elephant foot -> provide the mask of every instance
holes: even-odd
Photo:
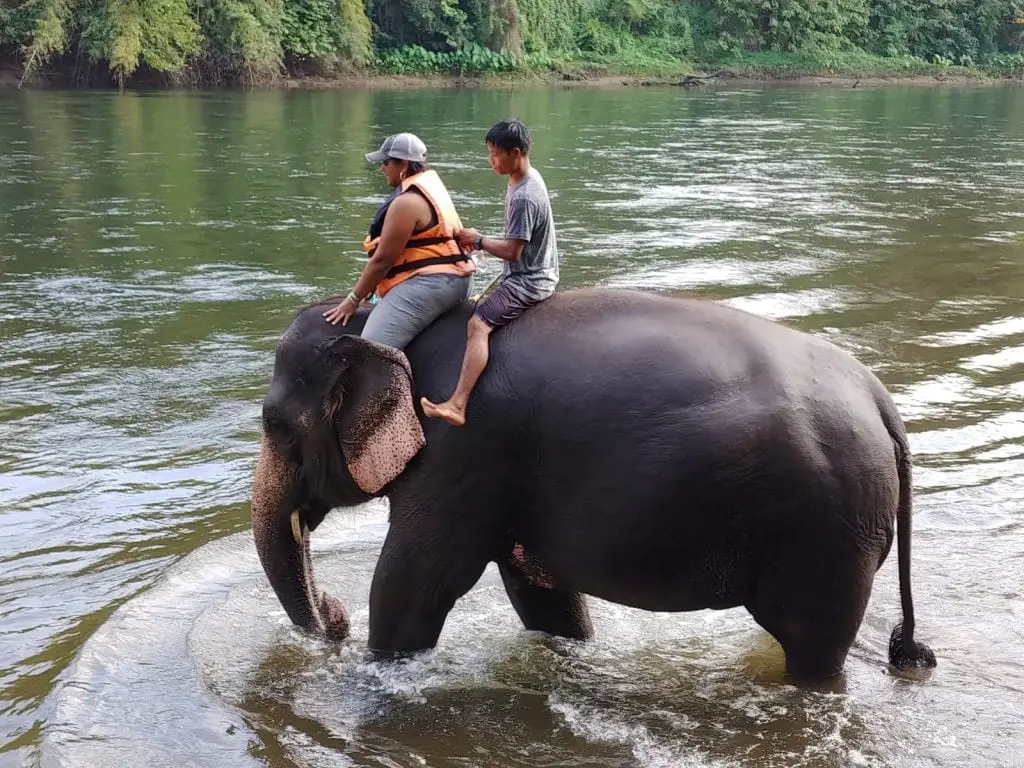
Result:
[[[319,597],[318,607],[326,638],[331,641],[341,641],[348,637],[350,630],[350,624],[347,612],[339,600],[323,592]]]

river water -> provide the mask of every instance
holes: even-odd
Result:
[[[0,765],[7,766],[885,766],[1024,765],[1024,99],[1024,89],[1001,87],[721,88],[712,89],[208,94],[0,93]],[[900,615],[894,556],[883,567],[844,677],[826,690],[795,689],[782,678],[782,651],[743,611],[650,614],[592,600],[598,637],[584,646],[522,632],[492,568],[451,614],[437,651],[398,665],[365,660],[368,585],[387,521],[384,503],[332,516],[314,540],[320,578],[353,612],[353,640],[339,649],[293,633],[260,571],[251,541],[247,503],[274,341],[301,302],[349,287],[361,264],[359,246],[368,218],[386,190],[362,156],[390,132],[411,128],[424,138],[468,225],[500,232],[503,181],[489,172],[482,136],[496,118],[523,116],[535,131],[535,161],[551,187],[562,253],[563,286],[632,286],[711,297],[830,338],[873,367],[894,394],[912,433],[917,485],[913,572],[919,637],[933,646],[940,666],[920,679],[897,679],[885,668],[887,633]]]

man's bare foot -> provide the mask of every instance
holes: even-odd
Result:
[[[440,404],[434,404],[424,397],[421,400],[421,405],[425,414],[431,418],[440,418],[455,426],[463,426],[466,420],[464,408],[460,408],[453,404],[450,400]]]

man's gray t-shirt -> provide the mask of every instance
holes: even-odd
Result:
[[[527,241],[517,262],[504,262],[503,283],[507,285],[525,301],[537,301],[545,299],[555,291],[559,278],[559,265],[553,218],[547,189],[541,174],[532,167],[527,176],[515,185],[509,185],[506,195],[506,239],[518,239]]]

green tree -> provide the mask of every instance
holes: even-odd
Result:
[[[383,46],[394,48],[407,45],[420,45],[432,51],[458,47],[467,41],[467,27],[468,15],[457,0],[368,0],[367,5],[370,17],[377,30],[378,40]]]
[[[81,43],[94,61],[105,61],[118,84],[123,86],[125,82],[138,68],[142,62],[155,71],[177,72],[184,68],[188,56],[197,51],[199,46],[199,27],[192,15],[188,0],[101,0],[82,20]]]
[[[720,39],[725,46],[735,49],[783,51],[851,47],[853,40],[862,35],[868,24],[869,12],[866,0],[706,0],[704,9],[712,27],[717,27]]]
[[[0,0],[0,57],[20,59],[27,76],[47,66],[77,67],[84,60],[122,86],[143,71],[198,83],[272,80],[287,68],[312,60],[324,66],[372,64],[404,72],[435,71],[500,72],[564,61],[635,63],[639,69],[698,56],[706,60],[747,51],[791,54],[821,62],[839,62],[846,53],[866,59],[865,51],[900,61],[979,64],[992,71],[1024,68],[1024,32],[1024,0]]]

